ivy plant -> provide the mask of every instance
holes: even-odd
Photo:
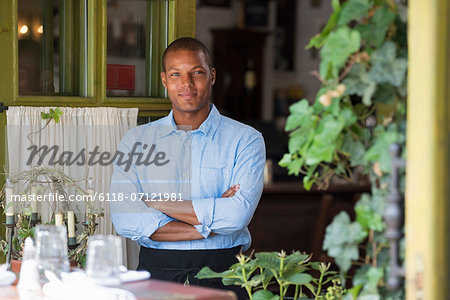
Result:
[[[339,266],[342,280],[347,278],[346,274],[352,266],[356,266],[356,272],[352,283],[358,290],[358,299],[396,299],[402,297],[403,291],[387,292],[385,279],[388,263],[388,243],[384,236],[385,225],[382,218],[388,187],[391,159],[388,149],[391,143],[401,144],[405,156],[407,58],[406,17],[407,6],[402,1],[386,0],[350,0],[346,1],[332,0],[333,12],[322,32],[311,39],[307,48],[321,49],[319,70],[314,73],[322,85],[313,102],[303,99],[291,106],[285,129],[289,134],[288,152],[278,164],[288,169],[290,175],[302,176],[303,186],[309,190],[314,184],[320,189],[327,189],[332,176],[341,176],[351,181],[356,166],[371,179],[371,194],[364,194],[354,207],[356,216],[353,221],[345,211],[338,214],[326,230],[323,247]],[[404,170],[400,182],[404,191]]]

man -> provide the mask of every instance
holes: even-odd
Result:
[[[251,238],[247,227],[256,208],[263,189],[263,170],[265,162],[265,148],[262,135],[252,128],[221,115],[211,102],[212,89],[216,76],[208,50],[201,42],[192,38],[181,38],[169,44],[162,57],[163,69],[161,78],[172,104],[172,110],[167,117],[130,130],[121,141],[117,151],[124,153],[133,153],[133,165],[126,171],[125,164],[115,163],[110,193],[122,196],[124,201],[111,202],[111,213],[116,232],[136,241],[141,245],[138,269],[150,270],[153,278],[192,283],[223,288],[220,282],[197,281],[194,276],[203,266],[209,266],[215,271],[223,271],[236,262],[235,255],[250,247]],[[147,167],[141,161],[144,154],[138,155],[137,149],[145,153],[147,148],[152,148],[152,154],[159,151]],[[242,299],[242,289],[236,289]]]

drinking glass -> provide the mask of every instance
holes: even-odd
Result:
[[[49,281],[44,271],[52,271],[60,280],[62,272],[69,272],[70,268],[68,257],[67,238],[66,229],[64,226],[42,225],[38,225],[36,228],[36,255],[40,279],[40,283],[43,284]]]
[[[89,237],[87,251],[86,274],[97,283],[103,285],[116,285],[121,283],[119,275],[120,273],[119,269],[122,264],[122,243],[119,236],[109,235],[108,236],[102,235],[94,235]]]

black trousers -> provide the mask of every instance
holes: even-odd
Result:
[[[241,246],[228,249],[202,250],[164,250],[147,248],[141,246],[139,256],[139,261],[138,270],[148,270],[151,274],[151,278],[156,279],[202,286],[234,291],[237,295],[239,300],[243,300],[248,299],[248,295],[245,289],[235,285],[223,286],[221,279],[204,279],[200,280],[194,277],[204,266],[209,266],[214,272],[222,272],[228,269],[232,265],[237,262],[236,256],[241,250]]]

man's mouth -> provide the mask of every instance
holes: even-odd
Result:
[[[185,100],[190,100],[194,98],[197,94],[194,92],[185,92],[183,93],[182,93],[177,94]]]

